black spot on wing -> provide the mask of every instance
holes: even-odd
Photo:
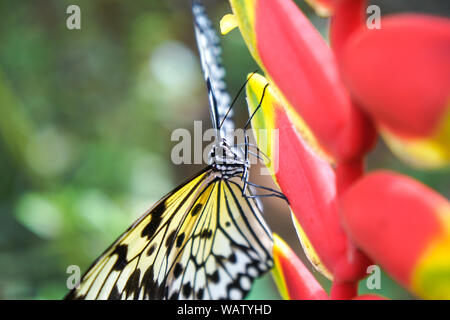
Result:
[[[142,280],[142,284],[144,292],[144,298],[146,298],[152,300],[158,299],[162,299],[162,291],[159,286],[154,279],[154,273],[153,266],[150,266],[146,271],[143,276]]]
[[[197,203],[192,210],[191,213],[192,216],[196,216],[199,213],[203,206],[201,203]]]
[[[124,289],[127,298],[133,294],[134,294],[133,299],[136,300],[139,298],[140,288],[139,284],[140,276],[140,270],[136,269],[131,275],[125,285]]]
[[[155,250],[156,249],[156,245],[154,244],[152,245],[151,245],[147,252],[147,256],[153,255],[152,254]]]
[[[235,279],[234,280],[234,281],[227,285],[227,294],[230,298],[231,294],[232,289],[233,290],[236,290],[240,292],[242,294],[242,298],[244,298],[249,292],[249,290],[242,288],[242,286],[240,284],[241,277],[246,276],[243,274],[238,274],[237,278]],[[252,283],[254,279],[255,278],[250,278],[249,276],[249,279]]]
[[[173,292],[171,296],[170,295],[169,300],[177,300],[178,298],[178,292]]]
[[[173,272],[174,273],[174,277],[177,278],[180,276],[183,270],[183,267],[182,266],[179,262],[175,264]]]
[[[202,239],[207,239],[205,238],[210,239],[212,237],[213,231],[210,229],[203,229],[200,235],[201,240]]]
[[[108,297],[109,300],[120,300],[121,298],[120,292],[119,292],[117,287],[115,284],[111,291]]]
[[[183,287],[182,291],[185,298],[189,298],[189,297],[191,294],[192,288],[189,281],[188,283],[187,281],[187,283],[183,285]]]
[[[128,249],[128,246],[126,245],[118,245],[114,250],[112,253],[112,255],[116,254],[117,256],[117,260],[114,265],[113,268],[113,270],[117,271],[121,271],[124,269],[128,262],[126,258]]]
[[[204,289],[202,288],[200,288],[197,293],[197,299],[201,299],[199,300],[203,299],[204,295]]]
[[[180,248],[182,245],[185,238],[185,233],[181,233],[177,238],[176,245],[177,248]]]
[[[143,237],[147,237],[149,239],[154,235],[158,228],[162,220],[162,215],[166,209],[166,206],[164,202],[162,202],[156,206],[150,213],[151,216],[150,221],[144,228],[141,233],[142,238]]]
[[[171,232],[167,238],[165,243],[166,247],[171,247],[173,245],[175,238],[176,234],[176,230],[175,230]]]
[[[220,279],[218,270],[216,270],[210,275],[208,275],[209,280],[214,283],[218,283]]]
[[[226,257],[224,255],[218,254],[214,256],[216,257],[215,258],[218,263],[222,264],[226,261]]]

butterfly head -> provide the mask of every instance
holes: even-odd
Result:
[[[215,168],[219,171],[225,176],[235,176],[241,174],[244,170],[246,162],[242,160],[242,157],[237,154],[227,143],[225,139],[220,139],[219,142],[214,144],[210,152],[209,157],[209,163]]]

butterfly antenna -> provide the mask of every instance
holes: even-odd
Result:
[[[263,92],[259,103],[257,107],[252,114],[243,127],[245,131],[248,127],[252,119],[256,113],[260,108],[261,107],[266,90],[269,84],[266,84],[263,90]]]
[[[247,163],[248,159],[248,145],[249,141],[248,140],[247,129],[252,119],[261,106],[263,101],[268,84],[266,84],[263,89],[262,95],[259,104],[245,124],[243,128],[245,135],[245,150],[244,154],[245,154],[244,158]],[[244,174],[243,172],[242,180],[244,181],[243,194],[244,194],[246,189],[249,184],[248,166],[247,165],[244,169]]]
[[[220,130],[225,120],[232,109],[237,99],[240,95],[242,91],[243,90],[250,79],[255,73],[259,71],[260,70],[255,70],[247,79],[241,87],[238,92],[235,96],[231,104],[221,122],[218,129]]]

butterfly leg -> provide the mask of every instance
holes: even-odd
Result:
[[[271,188],[255,184],[251,182],[247,181],[247,185],[257,188],[265,190],[272,192],[267,194],[251,195],[244,195],[248,198],[268,197],[276,197],[280,198],[284,200],[289,204],[288,200],[284,194],[278,191]]]
[[[247,143],[248,146],[256,149],[256,153],[253,152],[249,150],[248,153],[256,157],[260,160],[263,161],[267,161],[265,162],[269,163],[271,162],[270,158],[255,145],[251,143]],[[232,147],[239,147],[244,145],[246,144],[236,144]],[[244,153],[243,149],[240,150]],[[259,156],[262,155],[263,157]]]

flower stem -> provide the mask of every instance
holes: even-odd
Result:
[[[356,159],[344,162],[338,163],[335,169],[336,175],[336,179],[337,191],[339,196],[343,194],[352,184],[364,174],[365,168],[365,157],[361,157]]]

